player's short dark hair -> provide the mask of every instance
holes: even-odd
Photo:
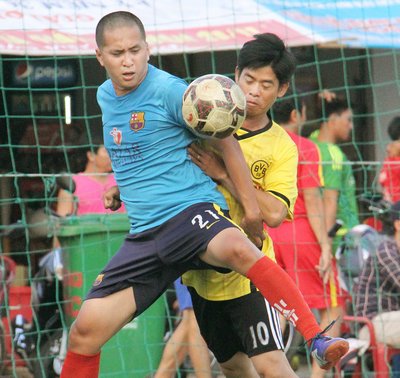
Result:
[[[74,151],[74,157],[73,162],[71,165],[71,172],[82,172],[85,168],[88,160],[87,153],[90,152],[97,154],[100,147],[104,146],[103,136],[101,132],[84,132],[80,135],[79,139],[76,144]]]
[[[323,101],[320,108],[318,109],[319,113],[319,118],[324,119],[328,119],[331,115],[335,114],[340,115],[347,110],[352,108],[352,106],[347,100],[339,98],[335,98],[329,101]]]
[[[97,47],[102,48],[104,45],[104,34],[105,30],[110,29],[117,27],[135,25],[139,28],[141,34],[144,40],[146,40],[146,35],[144,26],[141,20],[135,15],[129,12],[125,11],[116,11],[106,15],[101,18],[96,27],[95,35]]]
[[[78,145],[79,145],[81,150],[85,152],[92,151],[90,152],[97,153],[99,148],[104,145],[104,143],[103,136],[101,132],[93,132],[88,131],[88,133],[82,133],[79,140]]]
[[[287,95],[281,99],[278,99],[274,104],[272,110],[272,115],[275,122],[279,124],[284,125],[288,123],[290,119],[291,114],[293,110],[301,111],[301,108],[303,103],[299,100],[294,98],[293,95]]]
[[[397,116],[393,118],[389,124],[388,129],[387,131],[389,136],[392,140],[396,140],[400,139],[400,116]]]
[[[245,68],[256,69],[266,66],[271,66],[280,84],[289,83],[290,80],[296,68],[296,60],[294,56],[286,47],[282,39],[272,33],[256,34],[253,39],[245,43],[241,49],[238,56],[237,66],[240,74]]]

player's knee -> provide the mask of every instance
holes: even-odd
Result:
[[[83,321],[79,321],[75,320],[70,329],[68,341],[69,343],[69,348],[73,350],[78,350],[84,342],[90,338],[90,332],[91,334],[90,326],[91,325],[87,324]]]
[[[274,351],[265,353],[252,357],[252,361],[260,377],[276,378],[287,377],[287,378],[298,377],[292,369],[283,351],[279,350]]]
[[[241,373],[243,372],[238,372],[238,370],[234,368],[229,366],[225,366],[221,365],[221,370],[223,374],[226,378],[234,378],[238,377],[239,378]]]
[[[247,369],[240,366],[232,367],[234,366],[227,366],[223,367],[221,364],[221,370],[223,374],[227,378],[244,378],[242,377],[250,378],[257,377],[257,373],[256,375],[254,369]]]
[[[230,265],[236,267],[252,266],[262,255],[261,251],[258,250],[249,240],[245,239],[239,239],[232,242],[232,250],[228,257]]]
[[[249,378],[253,378],[259,377],[254,367],[249,359],[245,354],[241,352],[237,352],[231,359],[223,363],[220,363],[221,370],[224,375],[228,378],[242,378],[244,377]]]

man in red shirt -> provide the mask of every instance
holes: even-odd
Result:
[[[393,118],[388,127],[388,133],[392,141],[387,145],[386,150],[387,155],[386,155],[382,169],[379,176],[379,183],[381,184],[384,198],[392,203],[394,203],[400,200],[400,117]]]
[[[296,283],[303,295],[310,308],[318,310],[321,320],[322,327],[341,316],[345,297],[338,283],[338,275],[332,253],[332,242],[328,236],[321,192],[323,184],[322,169],[318,147],[310,140],[298,135],[306,117],[305,106],[301,106],[301,111],[297,110],[294,99],[288,98],[274,104],[273,119],[279,124],[284,127],[298,147],[299,155],[299,160],[297,176],[298,196],[294,210],[294,222],[284,222],[278,228],[270,229],[268,231],[274,243],[277,262],[285,269]],[[323,377],[325,372],[314,362],[312,374],[312,378]],[[338,321],[330,331],[329,336],[338,336],[340,332],[340,322]]]

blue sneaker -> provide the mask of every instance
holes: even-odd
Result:
[[[349,348],[349,343],[345,339],[341,338],[334,338],[320,334],[319,334],[313,338],[311,344],[311,356],[315,358],[321,368],[325,370],[329,370],[348,352]]]

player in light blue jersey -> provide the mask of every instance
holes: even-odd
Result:
[[[111,77],[98,89],[98,101],[103,114],[104,142],[111,158],[118,188],[107,196],[105,203],[107,208],[116,208],[123,200],[131,221],[131,230],[121,247],[98,276],[88,294],[70,331],[68,350],[61,376],[63,378],[92,378],[98,376],[101,347],[128,322],[148,308],[166,289],[170,284],[188,270],[209,267],[232,269],[249,278],[274,307],[280,308],[290,319],[297,319],[297,327],[316,340],[321,330],[292,280],[274,261],[265,256],[259,249],[264,238],[261,213],[256,199],[257,195],[239,145],[233,136],[220,140],[210,141],[222,158],[234,192],[244,209],[242,226],[249,238],[229,219],[225,202],[213,182],[188,157],[187,148],[194,139],[185,126],[182,115],[182,96],[186,87],[185,82],[148,64],[149,50],[142,21],[129,12],[119,11],[104,16],[96,27],[97,59]]]
[[[188,156],[186,149],[196,138],[182,123],[182,96],[187,86],[186,82],[148,64],[146,80],[142,81],[138,89],[120,96],[116,95],[111,80],[106,81],[98,90],[98,102],[103,112],[104,137],[105,145],[111,158],[117,182],[132,225],[131,233],[136,233],[160,225],[189,206],[201,202],[212,202],[226,208],[225,199],[216,189],[216,184],[195,165]]]

